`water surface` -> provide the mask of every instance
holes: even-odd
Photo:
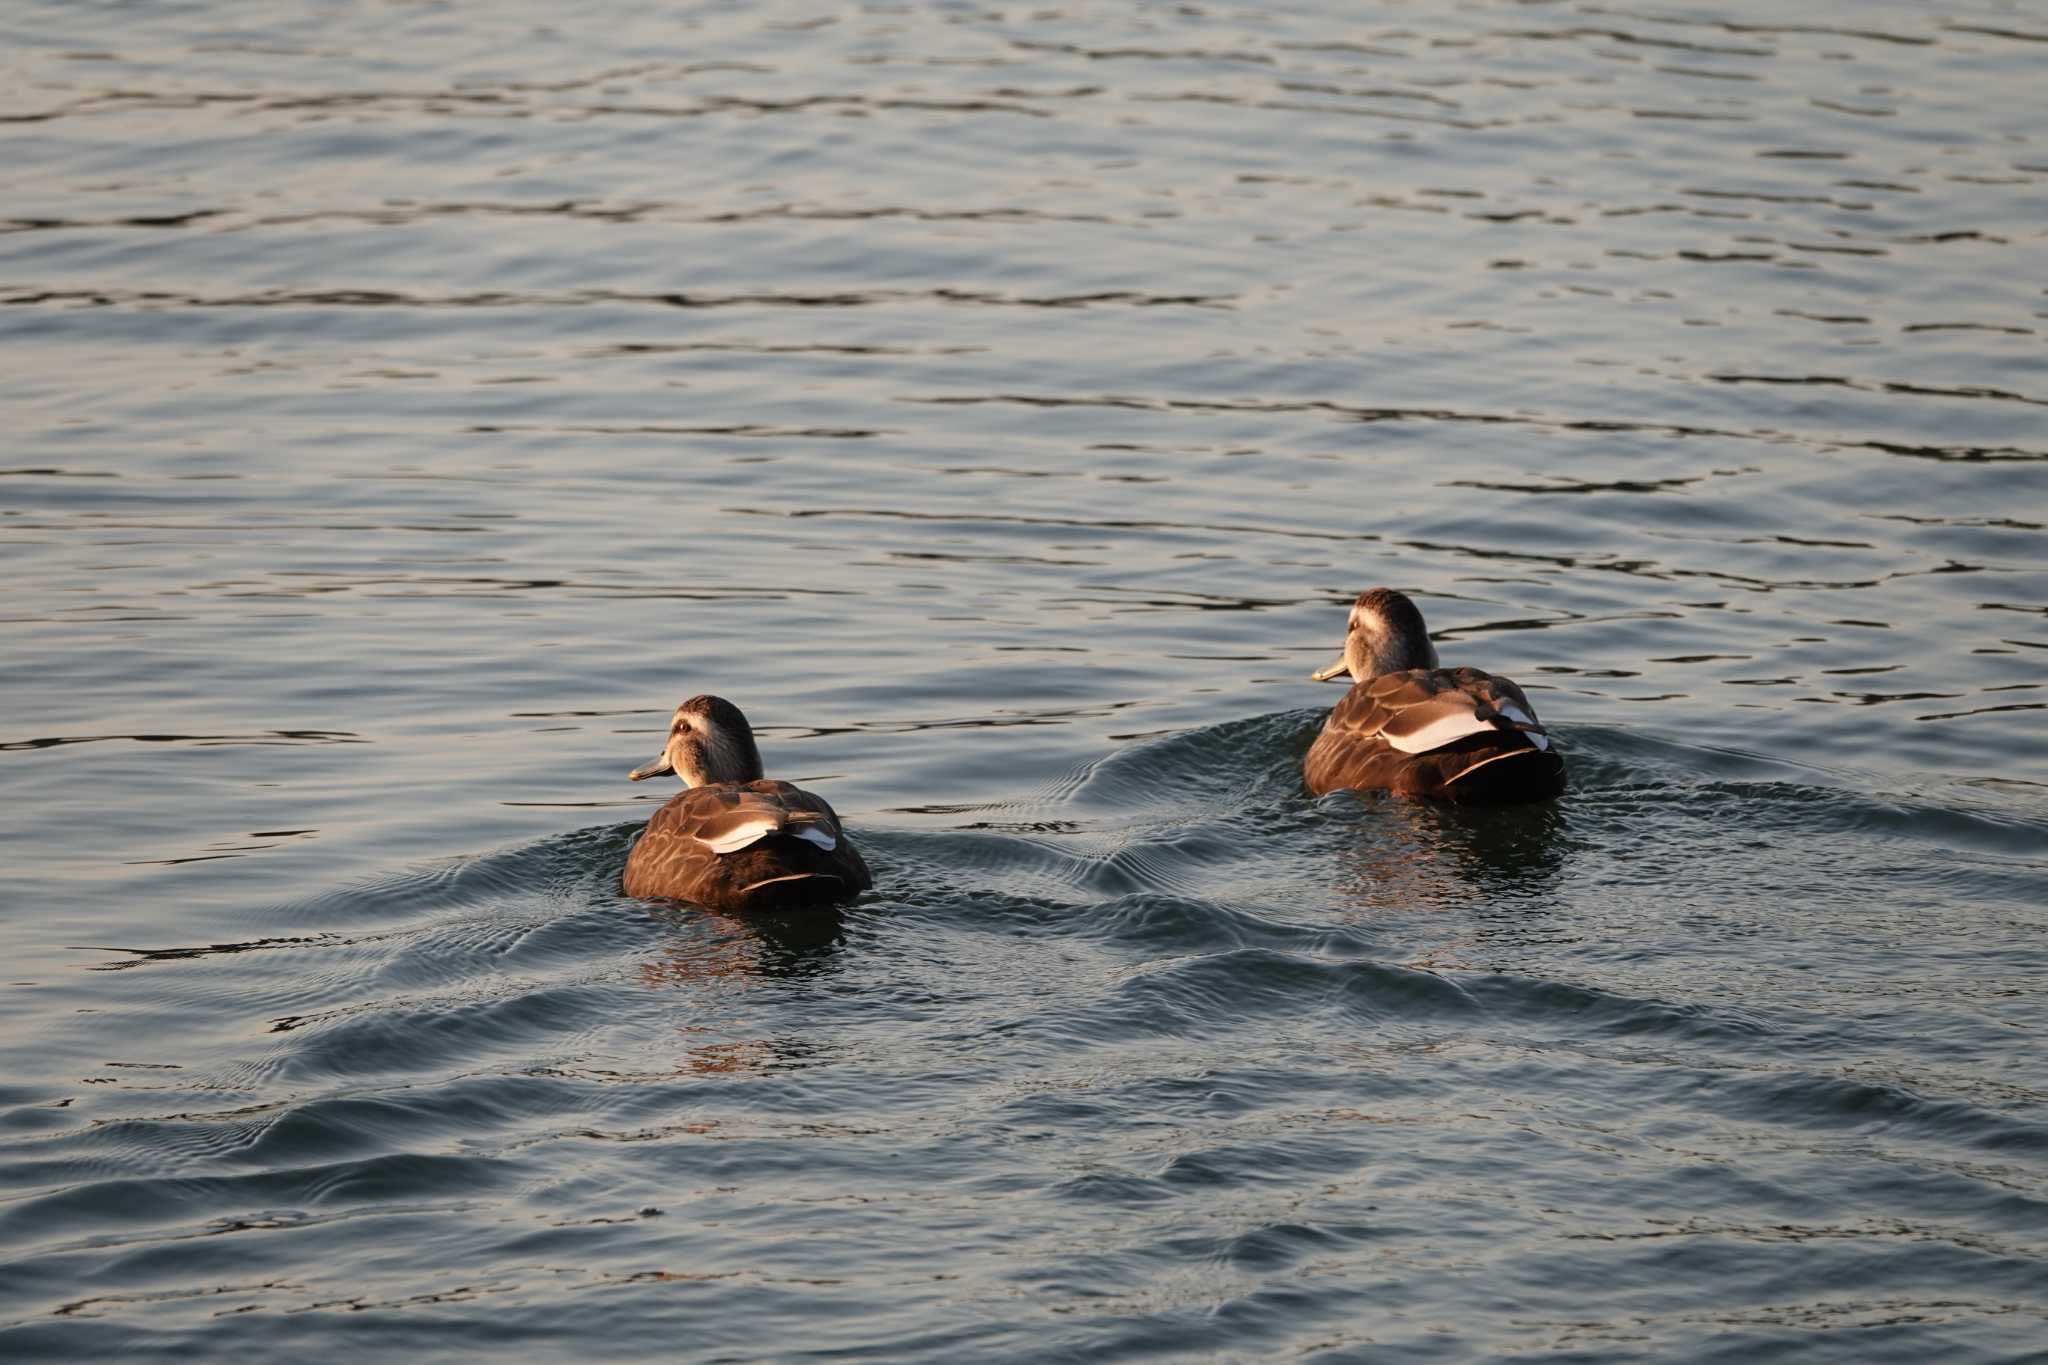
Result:
[[[327,1351],[637,1357],[1571,1359],[2011,1360],[2048,1331],[2047,955],[2048,337],[2048,20],[2023,6],[1487,4],[1276,7],[16,5],[0,22],[0,554],[0,840],[11,912],[0,920],[0,1346],[23,1357]],[[1376,582],[1413,592],[1446,655],[1518,677],[1568,752],[1574,790],[1553,806],[1475,813],[1300,788],[1348,598]],[[618,871],[658,793],[625,783],[682,697],[709,689],[747,709],[773,772],[813,785],[847,815],[878,878],[874,894],[827,923],[750,923],[624,899]]]

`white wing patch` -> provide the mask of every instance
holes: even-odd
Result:
[[[816,825],[805,824],[792,831],[797,837],[804,839],[822,849],[829,851],[836,847],[837,839],[830,831]]]
[[[1494,730],[1496,726],[1468,711],[1463,713],[1442,717],[1410,735],[1386,735],[1388,743],[1398,750],[1408,753],[1424,753],[1442,747],[1468,735]]]
[[[752,845],[781,827],[781,822],[773,817],[764,815],[742,822],[716,839],[702,839],[715,853],[722,855],[734,852]]]
[[[1501,715],[1518,725],[1531,726],[1538,724],[1533,717],[1514,704],[1508,702],[1498,708]],[[1546,735],[1537,730],[1525,730],[1524,732],[1538,750],[1547,750],[1550,746]]]

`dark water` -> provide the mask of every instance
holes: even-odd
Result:
[[[2048,12],[1987,4],[839,6],[15,4],[0,19],[0,619],[0,858],[0,1351],[14,1357],[335,1354],[758,1358],[2015,1359],[2048,1342],[2048,676]],[[1347,598],[1375,582],[1415,592],[1447,657],[1516,675],[1567,747],[1575,789],[1553,807],[1476,813],[1300,789]],[[707,689],[747,708],[774,772],[816,786],[853,822],[878,888],[832,922],[753,924],[623,899],[618,871],[657,794],[624,783],[682,697]]]

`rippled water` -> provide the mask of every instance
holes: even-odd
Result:
[[[339,1351],[719,1358],[1629,1358],[2012,1359],[2048,1340],[2048,949],[2048,373],[2048,18],[2033,4],[836,6],[16,4],[0,19],[1,835],[10,894],[0,926],[0,1348],[13,1356]],[[1335,693],[1304,680],[1337,647],[1348,597],[1375,582],[1415,593],[1445,654],[1522,680],[1569,753],[1574,789],[1551,807],[1483,812],[1302,791],[1298,762]],[[830,922],[744,923],[621,896],[624,851],[660,794],[626,784],[680,698],[704,689],[746,707],[774,773],[814,785],[850,819],[878,882]]]

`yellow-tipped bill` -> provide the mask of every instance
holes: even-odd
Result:
[[[1337,680],[1349,680],[1350,670],[1346,657],[1340,656],[1331,664],[1310,674],[1311,681],[1322,682]]]
[[[673,766],[665,751],[653,760],[633,770],[629,775],[629,780],[636,781],[673,772]]]

